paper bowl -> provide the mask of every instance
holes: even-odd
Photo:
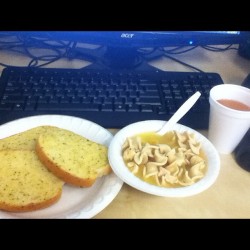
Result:
[[[162,187],[150,184],[144,181],[136,176],[129,170],[124,161],[122,157],[122,146],[127,138],[135,135],[140,133],[158,131],[163,125],[166,121],[154,120],[148,120],[131,124],[121,129],[113,138],[110,144],[108,152],[108,156],[110,164],[115,174],[126,183],[131,186],[141,191],[154,195],[166,197],[185,197],[194,195],[199,193],[207,189],[214,183],[218,176],[220,168],[220,159],[219,155],[217,151],[212,144],[208,139],[198,132],[186,126],[179,124],[174,125],[171,130],[175,130],[181,132],[187,131],[194,134],[197,141],[201,142],[203,150],[206,156],[207,160],[207,170],[204,177],[195,183],[189,186],[168,188],[169,187]]]

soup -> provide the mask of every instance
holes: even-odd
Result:
[[[216,101],[223,105],[229,108],[241,111],[250,111],[250,107],[243,103],[242,102],[230,99],[220,99]]]
[[[164,135],[160,136],[153,132],[145,133],[136,135],[127,139],[123,145],[122,153],[124,161],[131,172],[136,176],[144,181],[154,185],[165,187],[178,187],[191,185],[204,177],[207,167],[206,158],[200,143],[195,139],[193,134],[185,132],[180,133],[176,131],[170,131]]]

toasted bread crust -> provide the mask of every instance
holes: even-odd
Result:
[[[3,202],[0,202],[0,209],[3,210],[11,212],[27,212],[34,211],[46,208],[52,205],[57,202],[60,198],[62,193],[62,189],[60,190],[59,190],[57,195],[56,195],[50,199],[39,203],[31,203],[26,205],[18,206],[11,205],[7,203]]]
[[[67,183],[77,186],[86,187],[93,185],[97,178],[110,173],[112,171],[108,161],[107,152],[107,147],[89,140],[86,138],[68,130],[58,128],[58,131],[51,131],[48,133],[40,135],[37,141],[36,148],[36,152],[41,162],[53,173]]]
[[[85,178],[87,179],[80,178],[76,176],[74,176],[67,172],[63,170],[54,162],[47,157],[46,153],[44,153],[43,148],[37,142],[36,147],[36,152],[41,162],[54,174],[61,179],[67,183],[77,186],[82,187],[88,187],[92,185],[95,181],[95,179]]]

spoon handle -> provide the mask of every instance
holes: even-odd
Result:
[[[176,123],[187,113],[199,98],[201,94],[198,90],[195,94],[194,94],[184,102],[181,106],[174,114],[164,125],[156,134],[163,135]]]

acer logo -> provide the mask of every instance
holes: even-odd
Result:
[[[121,36],[121,38],[132,38],[134,35],[135,34],[129,33],[122,33]]]

